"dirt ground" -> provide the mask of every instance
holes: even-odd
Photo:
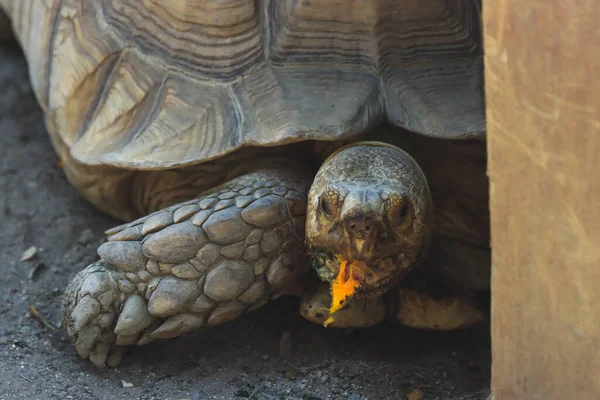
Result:
[[[489,395],[490,363],[489,326],[456,333],[428,333],[403,329],[392,325],[350,332],[319,327],[299,317],[296,299],[284,299],[226,325],[208,329],[180,338],[157,342],[131,351],[118,369],[99,370],[79,358],[62,329],[53,329],[60,324],[60,300],[65,286],[75,273],[97,259],[96,250],[104,231],[117,223],[96,210],[74,191],[63,175],[46,134],[42,114],[29,85],[26,62],[17,47],[0,44],[0,370],[0,399],[262,399],[343,400],[419,399],[418,390],[428,399],[484,399]],[[18,261],[29,246],[37,246],[37,255],[30,261]],[[46,325],[31,317],[28,307],[35,307]]]

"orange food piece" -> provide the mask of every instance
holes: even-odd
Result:
[[[354,267],[347,261],[343,261],[340,266],[340,269],[337,277],[333,281],[331,286],[332,302],[329,310],[330,316],[324,323],[325,327],[334,321],[333,314],[346,306],[348,302],[354,295],[360,284],[352,275],[351,270]]]

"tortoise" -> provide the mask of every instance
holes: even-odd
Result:
[[[179,336],[203,327],[223,324],[282,295],[300,295],[300,313],[309,320],[332,327],[367,327],[390,320],[413,328],[449,330],[472,326],[486,318],[474,294],[488,289],[490,261],[482,65],[478,0],[313,1],[221,0],[156,2],[149,0],[0,0],[27,58],[32,86],[45,115],[47,129],[70,183],[97,208],[125,223],[107,232],[107,241],[98,247],[99,260],[76,274],[65,291],[62,304],[63,323],[80,356],[99,367],[119,365],[124,346]]]

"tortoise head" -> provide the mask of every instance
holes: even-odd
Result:
[[[418,164],[404,151],[385,143],[373,142],[359,142],[339,149],[323,163],[316,176],[309,192],[307,213],[306,236],[313,266],[322,280],[340,284],[351,282],[355,290],[348,297],[370,297],[380,295],[398,283],[422,258],[430,240],[433,220],[431,198],[426,179]]]

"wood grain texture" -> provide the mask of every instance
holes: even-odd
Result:
[[[600,246],[600,180],[598,176],[598,158],[600,154],[600,96],[597,83],[600,76],[600,56],[596,50],[600,44],[600,3],[594,0],[562,0],[533,1],[500,0],[486,3],[484,9],[486,101],[487,105],[493,263],[492,292],[493,296],[492,331],[493,353],[492,386],[494,399],[600,399]]]
[[[479,0],[175,0],[167,2],[152,0],[0,0],[12,20],[28,60],[34,89],[57,135],[70,147],[73,158],[85,164],[105,164],[136,169],[153,169],[187,165],[218,157],[248,145],[270,146],[308,139],[333,140],[358,134],[386,118],[395,124],[426,135],[451,138],[478,135],[485,131],[479,7]]]

